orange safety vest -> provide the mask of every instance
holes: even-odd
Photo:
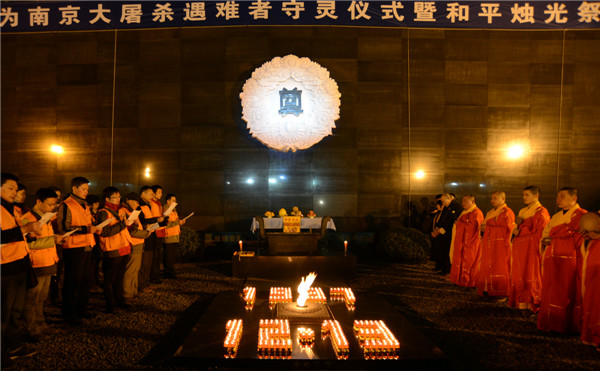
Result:
[[[145,218],[147,219],[154,218],[150,206],[146,205],[142,205],[144,206],[141,206],[142,213],[143,213]],[[156,231],[154,230],[149,233],[153,233]]]
[[[132,243],[132,244],[133,245],[137,245],[142,244],[144,243],[144,239],[136,238],[130,235]],[[119,210],[119,214],[124,213],[127,218],[133,213],[126,208],[122,208]],[[134,222],[138,224],[138,230],[143,230],[143,228],[140,221],[138,216]]]
[[[127,228],[125,228],[119,232],[119,233],[109,237],[99,236],[101,250],[106,252],[110,251],[114,251],[131,245],[132,241],[131,237]],[[108,219],[113,218],[113,219],[108,226],[112,226],[119,223],[120,221],[118,217],[116,217],[108,209],[104,208],[98,211],[100,212],[105,211],[108,215]],[[125,215],[125,212],[121,212],[119,209],[119,215]]]
[[[173,227],[166,227],[165,230],[165,236],[163,237],[179,235],[180,233],[180,228],[179,224]],[[179,220],[177,212],[174,210],[169,214],[168,218],[168,221],[171,222]]]
[[[85,208],[72,197],[70,196],[63,202],[71,213],[71,228],[73,229],[84,226],[89,227],[92,225],[92,218],[91,213],[88,207]],[[92,233],[88,233],[86,234],[74,234],[66,237],[64,244],[61,246],[64,248],[74,248],[90,246],[95,246],[95,240]]]
[[[0,246],[0,263],[3,264],[10,263],[24,258],[28,253],[27,242],[23,236],[23,240],[15,241],[7,243],[2,243]],[[15,228],[19,226],[14,216],[2,205],[1,210],[0,226],[2,230],[7,230]]]
[[[163,211],[162,206],[159,201],[155,201],[153,199],[150,203],[150,208],[152,213],[152,217],[158,218],[163,216]],[[162,238],[166,236],[165,231],[165,227],[161,227],[156,230],[156,233],[157,237]]]
[[[34,268],[39,268],[52,266],[59,261],[59,258],[56,251],[56,247],[54,244],[52,247],[43,249],[30,249],[29,253],[30,259]],[[54,230],[50,221],[42,226],[42,232],[40,237],[45,237],[54,236]],[[37,217],[30,211],[24,215],[23,214],[22,221],[25,222],[34,222],[38,221]]]

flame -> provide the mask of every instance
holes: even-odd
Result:
[[[302,278],[302,280],[297,289],[299,296],[297,300],[297,305],[301,307],[306,306],[306,302],[308,297],[309,290],[314,281],[317,276],[315,272],[311,272],[308,276]]]

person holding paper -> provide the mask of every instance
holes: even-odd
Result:
[[[157,239],[155,250],[154,250],[150,276],[150,281],[153,283],[160,283],[160,268],[161,258],[163,251],[163,240],[165,236],[165,225],[159,221],[159,228],[155,232]],[[153,217],[159,218],[165,216],[161,201],[163,190],[160,185],[153,185],[151,188],[153,192],[153,196],[148,204],[151,209]]]
[[[104,207],[99,210],[97,219],[99,223],[108,222],[100,234],[100,246],[103,252],[102,268],[104,276],[103,288],[107,314],[111,314],[119,310],[114,307],[123,308],[130,306],[124,302],[123,279],[126,267],[131,251],[132,240],[126,225],[127,216],[125,210],[121,210],[121,196],[119,191],[116,187],[109,186],[103,190],[104,200]]]
[[[18,179],[14,174],[2,172],[0,194],[1,200],[0,215],[1,237],[2,245],[0,249],[1,261],[1,303],[1,328],[2,366],[7,368],[14,357],[30,355],[36,352],[22,346],[18,328],[15,322],[8,320],[16,313],[22,313],[25,300],[27,280],[27,274],[31,267],[27,243],[23,234],[36,233],[41,233],[41,225],[35,222],[20,226],[14,216],[14,207],[13,203],[18,189]]]
[[[41,226],[43,231],[38,235],[31,233],[26,236],[30,250],[29,255],[38,283],[35,287],[27,289],[23,313],[22,317],[25,324],[25,328],[30,341],[39,342],[48,327],[45,320],[44,311],[44,303],[49,293],[51,277],[56,274],[59,258],[56,251],[56,244],[59,240],[60,236],[55,235],[51,222],[50,220]],[[50,188],[41,188],[36,193],[36,202],[32,210],[22,216],[22,225],[40,221],[44,215],[52,214],[59,196]]]
[[[137,193],[131,191],[125,198],[125,202],[122,202],[122,209],[127,216],[127,220],[126,224],[130,223],[128,229],[131,236],[132,244],[130,258],[126,266],[123,281],[123,293],[125,304],[132,304],[138,294],[138,278],[141,265],[144,246],[144,241],[151,233],[143,229],[139,216],[141,211],[140,204],[143,201]]]
[[[14,204],[15,217],[19,220],[21,219],[23,215],[30,211],[28,207],[27,207],[25,203],[27,195],[27,188],[23,183],[18,183],[17,195],[15,199]]]
[[[89,272],[90,288],[90,292],[94,293],[98,293],[102,292],[102,281],[100,277],[100,263],[102,260],[102,251],[100,247],[99,238],[98,234],[94,234],[94,236],[96,243],[92,250],[91,259],[91,268]],[[94,225],[97,225],[97,215],[99,210],[100,202],[100,198],[95,195],[87,195],[86,201],[90,206],[90,211],[92,215],[92,221]]]
[[[165,229],[163,261],[164,274],[164,278],[176,278],[176,274],[174,266],[176,255],[179,247],[180,227],[181,225],[185,224],[185,220],[180,220],[176,210],[172,207],[177,204],[176,196],[173,194],[168,194],[166,197],[166,202],[165,206],[172,211],[168,214],[168,222]]]
[[[164,217],[159,217],[155,216],[161,211],[151,209],[154,193],[149,186],[143,186],[140,190],[140,196],[142,200],[140,204],[141,210],[142,211],[139,216],[143,229],[150,231],[150,235],[144,240],[144,251],[142,255],[142,261],[139,273],[139,283],[138,290],[140,291],[147,290],[151,282],[151,273],[154,253],[157,249],[158,239],[154,232],[157,226],[164,221]],[[152,225],[154,229],[150,228]]]
[[[89,191],[89,180],[83,177],[74,177],[71,182],[71,194],[63,202],[59,208],[57,215],[58,232],[62,235],[75,229],[75,232],[67,237],[62,245],[64,265],[64,280],[63,291],[62,314],[66,322],[71,325],[80,325],[83,318],[89,318],[93,317],[87,310],[90,290],[88,273],[91,268],[91,250],[96,243],[93,234],[102,231],[93,225],[90,208],[85,200]]]

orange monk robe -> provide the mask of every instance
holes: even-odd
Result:
[[[576,319],[575,308],[578,295],[577,282],[577,254],[583,238],[578,232],[580,217],[587,212],[577,204],[566,212],[560,211],[553,216],[543,232],[542,238],[550,237],[552,242],[546,248],[542,256],[542,295],[538,317],[538,329],[545,331],[554,331],[562,333],[577,332],[580,324],[580,318]]]
[[[584,343],[600,347],[600,240],[592,240],[587,243],[587,248],[583,243],[581,249],[583,259],[582,284],[583,303],[582,304],[582,320],[581,339]]]
[[[485,232],[480,244],[481,254],[481,258],[479,276],[477,280],[477,293],[483,296],[486,291],[490,297],[496,296],[505,297],[509,295],[510,272],[511,244],[510,240],[514,226],[515,216],[512,210],[505,203],[504,205],[492,210],[488,212],[484,221],[485,227]]]
[[[484,219],[482,211],[475,205],[468,210],[464,210],[454,224],[450,254],[451,265],[450,281],[458,285],[466,287],[475,287],[479,270],[480,256],[480,226]]]
[[[508,304],[509,306],[516,307],[520,309],[529,309],[536,313],[539,308],[541,300],[542,283],[541,280],[541,254],[539,248],[540,241],[542,237],[543,230],[550,220],[549,212],[538,202],[536,202],[520,210],[518,216],[523,218],[523,222],[516,228],[519,232],[512,242],[512,252],[511,281]]]

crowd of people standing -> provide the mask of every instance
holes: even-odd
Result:
[[[491,195],[491,208],[484,217],[483,213],[477,206],[473,195],[463,196],[461,207],[451,193],[437,195],[432,234],[432,259],[436,264],[434,268],[456,285],[476,289],[477,294],[518,309],[537,317],[537,328],[543,331],[567,334],[579,333],[583,342],[594,346],[600,351],[600,213],[583,210],[577,202],[577,189],[570,187],[561,188],[556,199],[559,211],[551,218],[547,209],[539,202],[540,188],[528,185],[522,192],[524,207],[516,214],[505,204],[506,194],[500,190]]]
[[[92,318],[89,306],[90,289],[94,286],[101,286],[107,313],[117,313],[130,307],[141,292],[152,291],[152,285],[161,282],[161,261],[163,266],[163,278],[176,278],[174,265],[179,243],[180,227],[186,220],[180,219],[175,208],[177,200],[175,194],[166,194],[164,206],[161,202],[162,186],[142,186],[139,193],[132,192],[122,197],[118,188],[110,186],[104,189],[101,197],[89,195],[89,181],[83,177],[72,178],[71,191],[63,197],[59,189],[55,186],[38,189],[35,195],[35,203],[31,209],[25,205],[26,188],[14,174],[3,172],[1,180],[1,252],[2,366],[8,366],[12,359],[32,354],[36,351],[23,342],[36,343],[49,331],[44,315],[44,304],[49,296],[54,304],[59,305],[65,322],[73,326],[81,325],[83,318]],[[102,280],[98,272],[102,266]]]

